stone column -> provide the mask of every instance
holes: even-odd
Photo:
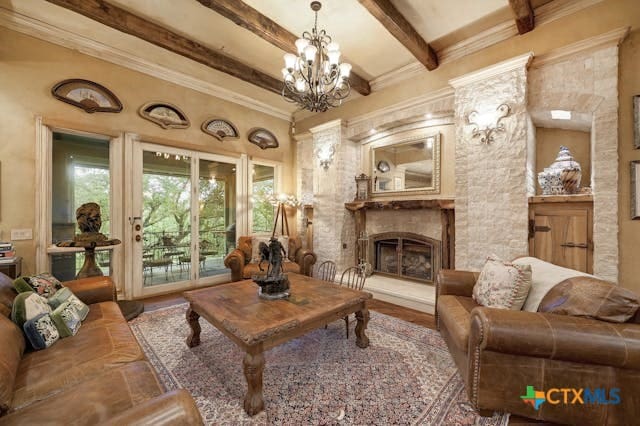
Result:
[[[303,160],[308,164],[313,164],[314,229],[313,236],[314,250],[318,257],[317,265],[326,260],[336,261],[338,274],[348,267],[355,265],[354,253],[355,235],[355,224],[353,215],[343,207],[345,202],[353,201],[355,193],[355,177],[359,169],[360,158],[358,146],[344,136],[344,126],[340,119],[310,129],[313,142],[313,158]],[[320,165],[317,155],[319,150],[328,149],[331,145],[335,150],[331,163],[326,168]]]
[[[305,133],[299,136],[295,136],[296,144],[296,165],[297,169],[296,176],[297,199],[301,201],[303,204],[310,203],[313,205],[313,177],[314,173],[313,162],[313,141],[311,133]],[[297,215],[297,226],[298,234],[304,245],[307,240],[307,228],[303,224],[304,213],[301,207]]]
[[[528,242],[527,155],[528,147],[527,82],[527,67],[533,55],[529,53],[450,81],[455,90],[456,160],[456,269],[480,270],[489,254],[493,253],[506,260],[528,254]],[[497,109],[502,104],[507,105],[511,113],[500,121],[506,130],[493,133],[493,142],[482,143],[479,138],[472,135],[474,127],[484,128],[486,122],[490,126],[496,127]],[[475,110],[478,114],[478,126],[468,122],[469,114]]]

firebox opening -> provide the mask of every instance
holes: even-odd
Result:
[[[372,236],[374,272],[398,276],[413,280],[417,280],[422,282],[433,283],[435,276],[440,266],[440,242],[420,235],[408,233],[386,233]]]

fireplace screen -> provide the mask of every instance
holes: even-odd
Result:
[[[390,274],[421,281],[432,282],[439,267],[439,255],[440,245],[438,241],[413,234],[411,238],[399,233],[393,234],[381,234],[373,237],[373,249],[374,271],[386,274]]]

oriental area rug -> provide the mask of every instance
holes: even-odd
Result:
[[[508,415],[495,414],[490,419],[478,416],[467,399],[464,385],[444,342],[436,331],[372,311],[367,331],[370,342],[369,348],[361,349],[355,345],[355,334],[352,329],[346,340],[344,321],[340,320],[265,352],[264,387],[265,411],[251,418],[244,411],[242,405],[246,387],[242,366],[243,352],[225,336],[202,318],[201,345],[190,349],[184,344],[189,330],[185,318],[186,304],[144,313],[129,324],[167,391],[183,387],[192,394],[206,424],[257,425],[507,425]]]

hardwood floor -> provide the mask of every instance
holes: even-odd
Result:
[[[369,302],[369,309],[375,311],[391,316],[425,327],[436,330],[435,316],[426,313],[379,300],[374,299]],[[185,301],[180,292],[171,294],[142,299],[145,306],[145,311],[151,311],[187,302]],[[552,425],[552,423],[542,422],[518,416],[512,415],[509,421],[509,425],[517,425],[521,426],[528,425],[534,425],[538,426],[545,425]]]

